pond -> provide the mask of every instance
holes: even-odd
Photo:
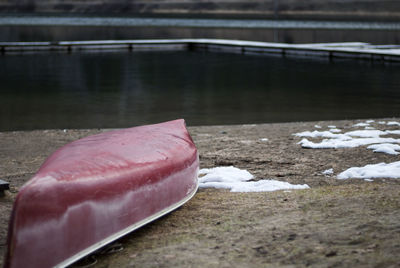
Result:
[[[371,118],[400,116],[400,78],[398,65],[373,64],[367,61],[337,61],[309,60],[195,51],[171,51],[161,52],[74,53],[70,54],[48,53],[0,56],[0,131],[59,128],[114,128],[153,123],[184,117],[189,125],[242,124],[299,121]]]

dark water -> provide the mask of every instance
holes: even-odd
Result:
[[[203,38],[234,39],[271,42],[298,43],[343,42],[366,42],[374,44],[400,44],[400,22],[355,22],[315,21],[300,21],[247,19],[218,19],[170,18],[106,17],[91,16],[87,17],[62,15],[54,16],[45,15],[41,16],[6,14],[0,14],[0,42],[14,41],[12,42],[83,40],[157,39],[180,38]]]
[[[0,26],[0,42],[59,41],[100,40],[154,39],[187,38],[207,38],[226,39],[289,43],[313,43],[336,42],[363,42],[380,45],[385,44],[400,44],[400,30],[375,29],[367,30],[343,29],[287,29],[281,28],[277,29],[271,28],[210,28],[188,27],[142,27],[110,26],[4,26]]]
[[[315,61],[232,54],[181,51],[177,52],[106,53],[102,54],[81,53],[65,54],[49,53],[26,55],[12,55],[0,57],[0,131],[13,130],[59,128],[101,128],[126,127],[180,118],[185,118],[189,125],[233,124],[362,118],[371,118],[400,116],[400,67],[393,65],[383,65],[352,61],[334,62]]]

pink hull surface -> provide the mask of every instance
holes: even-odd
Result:
[[[184,120],[177,120],[164,123],[108,132],[84,138],[71,143],[59,149],[46,160],[35,176],[22,187],[16,198],[10,222],[8,237],[8,250],[5,261],[5,267],[42,267],[65,266],[90,253],[102,246],[181,205],[193,196],[197,189],[197,175],[199,164],[197,150],[185,126]]]

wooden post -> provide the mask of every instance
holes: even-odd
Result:
[[[274,19],[278,19],[279,7],[279,0],[273,0],[273,7],[274,11],[273,9],[274,15]]]

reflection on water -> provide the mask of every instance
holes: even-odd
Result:
[[[40,41],[89,40],[154,39],[187,38],[206,38],[233,39],[272,42],[297,43],[344,42],[366,42],[374,44],[400,44],[400,22],[350,22],[314,21],[261,20],[215,19],[171,18],[146,18],[124,17],[86,17],[61,15],[55,16],[42,16],[3,14],[0,18],[0,42],[15,41],[15,42]]]
[[[338,62],[334,63],[218,53],[186,52],[141,52],[143,53],[67,54],[48,53],[18,56],[2,56],[0,62],[0,130],[12,130],[54,128],[85,128],[124,127],[157,122],[184,117],[190,125],[230,124],[361,118],[400,116],[400,79],[398,66],[388,65],[370,65],[365,62]]]
[[[336,42],[365,42],[375,44],[400,44],[400,30],[379,30],[375,29],[367,30],[359,30],[349,29],[345,30],[333,29],[291,29],[259,28],[217,28],[185,27],[144,27],[86,26],[0,26],[0,42],[59,41],[94,40],[116,40],[139,39],[163,39],[186,38],[208,38],[242,40],[272,42],[295,43],[313,43]]]

